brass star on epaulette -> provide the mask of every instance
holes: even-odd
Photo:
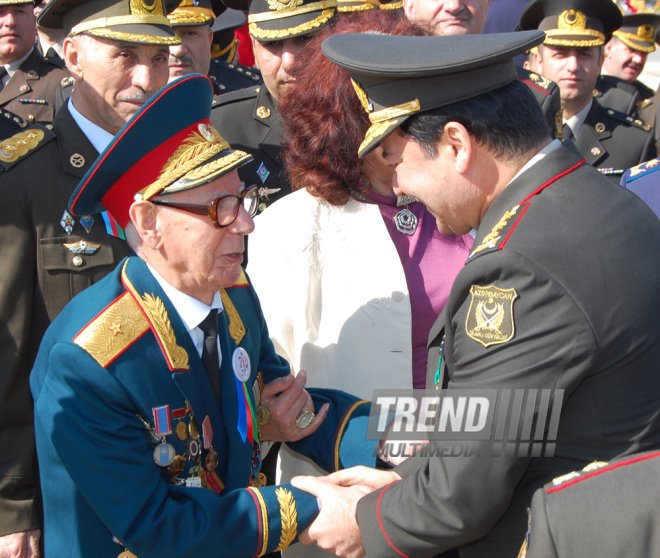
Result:
[[[113,336],[114,337],[115,337],[119,334],[123,335],[123,331],[121,331],[122,325],[121,323],[116,323],[113,321],[111,321],[110,325],[107,329],[112,332]]]

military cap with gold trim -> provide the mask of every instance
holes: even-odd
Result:
[[[165,4],[169,21],[173,27],[204,25],[212,25],[217,17],[225,11],[226,7],[223,3],[218,0],[181,0],[165,0]]]
[[[38,23],[42,27],[66,30],[70,36],[85,33],[99,37],[135,43],[165,45],[180,44],[180,40],[172,29],[164,8],[163,0],[51,0],[39,16]]]
[[[362,157],[376,147],[380,141],[412,115],[472,98],[503,86],[518,79],[513,57],[541,43],[545,35],[538,31],[479,35],[419,37],[366,34],[346,34],[331,36],[322,43],[324,56],[349,71],[357,94],[372,123],[357,154]]]
[[[326,24],[334,17],[337,6],[337,0],[251,0],[248,19],[250,35],[256,39],[263,42],[276,41],[301,36],[314,31]]]
[[[403,0],[393,0],[391,1],[384,1],[380,2],[380,9],[383,10],[393,10],[402,9],[403,7]]]
[[[584,48],[603,45],[611,39],[613,32],[622,25],[622,15],[620,11],[612,0],[532,0],[522,12],[517,29],[526,30],[538,29],[546,33],[544,44],[555,46],[576,47]]]
[[[349,12],[364,11],[377,8],[380,8],[380,4],[379,0],[337,0],[337,12]]]
[[[148,200],[159,194],[170,193],[192,188],[209,182],[253,160],[249,154],[231,148],[210,123],[210,113],[213,97],[213,89],[209,79],[199,74],[190,74],[170,83],[158,92],[124,125],[78,185],[69,202],[72,213],[82,215],[98,213],[107,208],[123,229],[129,221],[129,208],[135,200]]]
[[[653,13],[637,13],[623,16],[623,25],[612,34],[631,49],[647,53],[655,51],[656,35],[660,30],[660,15]]]

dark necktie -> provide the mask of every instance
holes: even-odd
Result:
[[[201,358],[207,373],[216,401],[220,407],[220,381],[219,356],[217,347],[218,325],[218,309],[212,309],[204,320],[198,326],[204,334],[202,353]]]
[[[0,66],[0,93],[4,88],[4,82],[3,84],[4,77],[8,75],[8,73],[5,67],[4,66]]]
[[[573,132],[570,126],[566,123],[563,126],[563,137],[564,141],[567,140],[571,139],[571,141],[574,137]]]

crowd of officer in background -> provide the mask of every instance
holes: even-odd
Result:
[[[287,128],[277,106],[296,89],[296,70],[309,59],[313,35],[343,19],[359,21],[365,11],[378,10],[395,29],[397,20],[407,18],[423,36],[473,35],[541,30],[545,33],[543,42],[518,55],[517,80],[529,89],[541,108],[549,137],[563,144],[621,188],[634,192],[660,217],[660,117],[658,92],[643,83],[645,62],[660,42],[660,11],[655,2],[598,0],[402,0],[387,3],[376,0],[181,0],[44,0],[0,0],[0,259],[3,265],[0,283],[0,557],[35,557],[44,552],[44,517],[40,479],[49,472],[38,468],[30,377],[45,331],[72,299],[113,272],[131,252],[122,226],[109,210],[76,216],[69,201],[78,185],[129,119],[166,84],[190,73],[208,75],[214,91],[209,121],[232,148],[248,154],[237,174],[245,185],[258,185],[257,213],[263,213],[293,191],[284,163]],[[595,508],[610,509],[607,502],[630,500],[631,507],[657,501],[638,488],[655,485],[658,457],[631,458],[629,450],[611,457],[625,459],[624,464],[608,466],[601,458],[591,469],[559,478],[526,502],[532,513],[526,546],[536,537],[537,556],[597,555],[586,533],[609,519],[621,526],[629,512],[581,523]],[[642,539],[654,529],[652,521],[644,532],[631,536],[642,548],[628,555],[652,555],[658,544]],[[508,556],[487,550],[469,552],[470,543],[486,532],[454,543],[463,555]],[[373,127],[380,123],[369,98],[357,84],[355,88]],[[270,485],[275,484],[277,444],[263,465]],[[587,251],[608,240],[589,237],[597,231],[582,231]],[[597,475],[599,469],[595,495],[581,479]],[[295,546],[288,556],[311,555],[311,551]],[[635,451],[658,449],[658,438]],[[631,487],[623,494],[612,489],[615,483]],[[536,517],[543,517],[541,529],[532,530]],[[407,212],[411,200],[397,197]],[[538,551],[546,542],[554,553]],[[635,346],[635,340],[621,339],[621,343]],[[556,503],[567,493],[568,504]],[[185,102],[175,110],[186,111]]]

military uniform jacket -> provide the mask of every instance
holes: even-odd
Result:
[[[610,109],[605,109],[594,99],[592,106],[577,137],[573,141],[588,163],[594,166],[613,181],[618,184],[625,170],[656,157],[657,153],[652,131],[641,123],[628,116]]]
[[[254,68],[248,68],[238,63],[229,63],[220,58],[212,58],[211,61],[208,76],[217,90],[219,94],[225,93],[259,85],[263,83],[260,72]]]
[[[462,557],[517,557],[527,526],[526,512],[534,490],[558,476],[589,464],[660,446],[660,419],[657,408],[660,386],[657,364],[660,358],[660,323],[655,312],[660,302],[660,221],[637,197],[605,179],[566,146],[561,146],[514,179],[488,208],[477,233],[471,257],[455,280],[446,308],[430,333],[427,389],[446,384],[447,389],[565,389],[553,458],[527,457],[529,449],[499,456],[490,442],[470,442],[479,457],[411,457],[395,470],[404,478],[362,498],[358,506],[358,519],[368,557],[430,556],[459,545]],[[479,310],[495,301],[500,301],[499,320],[479,320]],[[525,440],[521,427],[514,439]],[[440,366],[440,348],[445,354]]]
[[[529,519],[530,527],[526,541],[526,552],[521,558],[560,558],[578,556],[624,556],[632,558],[646,558],[652,556],[660,556],[660,545],[656,528],[660,492],[657,480],[660,476],[660,453],[656,451],[631,456],[611,463],[599,463],[588,466],[585,470],[564,475],[536,492],[533,498]]]
[[[277,104],[264,85],[215,97],[211,118],[212,124],[234,149],[239,149],[252,154],[254,160],[238,169],[239,175],[246,184],[256,184],[260,186],[260,211],[274,201],[291,192],[291,187],[284,174],[280,155],[284,124],[277,109]]]
[[[612,109],[623,113],[634,118],[638,118],[639,110],[643,102],[647,99],[653,97],[654,91],[638,80],[631,83],[616,77],[603,75],[599,77],[596,87],[594,91],[594,96],[603,107]]]
[[[633,192],[643,200],[660,218],[660,177],[657,173],[660,169],[660,158],[657,158],[627,170],[621,181],[621,186]]]
[[[20,116],[29,122],[48,123],[52,122],[55,116],[55,108],[56,90],[62,79],[69,77],[70,74],[60,59],[44,58],[34,47],[32,52],[10,79],[0,93],[0,106]],[[38,100],[40,103],[29,103],[29,99]]]
[[[255,476],[255,445],[249,431],[243,439],[238,427],[245,424],[247,400],[255,410],[262,384],[289,373],[289,364],[275,353],[255,294],[246,277],[222,293],[223,309],[219,316],[221,408],[215,401],[207,373],[183,322],[145,263],[134,254],[119,264],[115,272],[74,299],[46,332],[30,381],[35,403],[36,433],[44,504],[46,556],[115,558],[126,547],[139,557],[256,556],[290,545],[319,511],[315,497],[290,486],[248,487]],[[319,390],[312,394],[317,411],[328,400],[332,410],[317,433],[291,446],[331,467],[375,463],[364,441],[369,405],[341,391]],[[162,442],[171,444],[178,458],[171,467],[157,465],[154,456]],[[365,426],[353,439],[360,443],[356,454],[340,454],[339,448],[352,434],[355,421]],[[211,449],[216,453],[216,467],[208,466]],[[157,425],[153,408],[163,411]]]
[[[563,112],[561,105],[560,90],[556,83],[545,77],[517,66],[518,79],[525,83],[533,94],[541,109],[547,123],[549,132],[551,137],[561,139],[561,132],[563,129]]]
[[[0,535],[39,527],[35,510],[38,487],[33,441],[33,414],[28,378],[43,335],[51,322],[74,296],[112,271],[129,251],[125,241],[107,234],[101,215],[93,215],[94,223],[88,234],[77,217],[70,236],[66,233],[60,222],[74,189],[98,155],[65,107],[54,120],[54,133],[42,127],[36,128],[43,136],[41,140],[26,135],[30,129],[13,138],[14,146],[9,150],[5,141],[0,148],[0,257],[4,269],[0,283],[0,348],[2,363],[0,379],[0,484]],[[75,253],[64,245],[82,242],[87,242],[89,248],[98,245],[93,254]],[[17,144],[23,145],[23,155],[19,156],[16,151]]]

